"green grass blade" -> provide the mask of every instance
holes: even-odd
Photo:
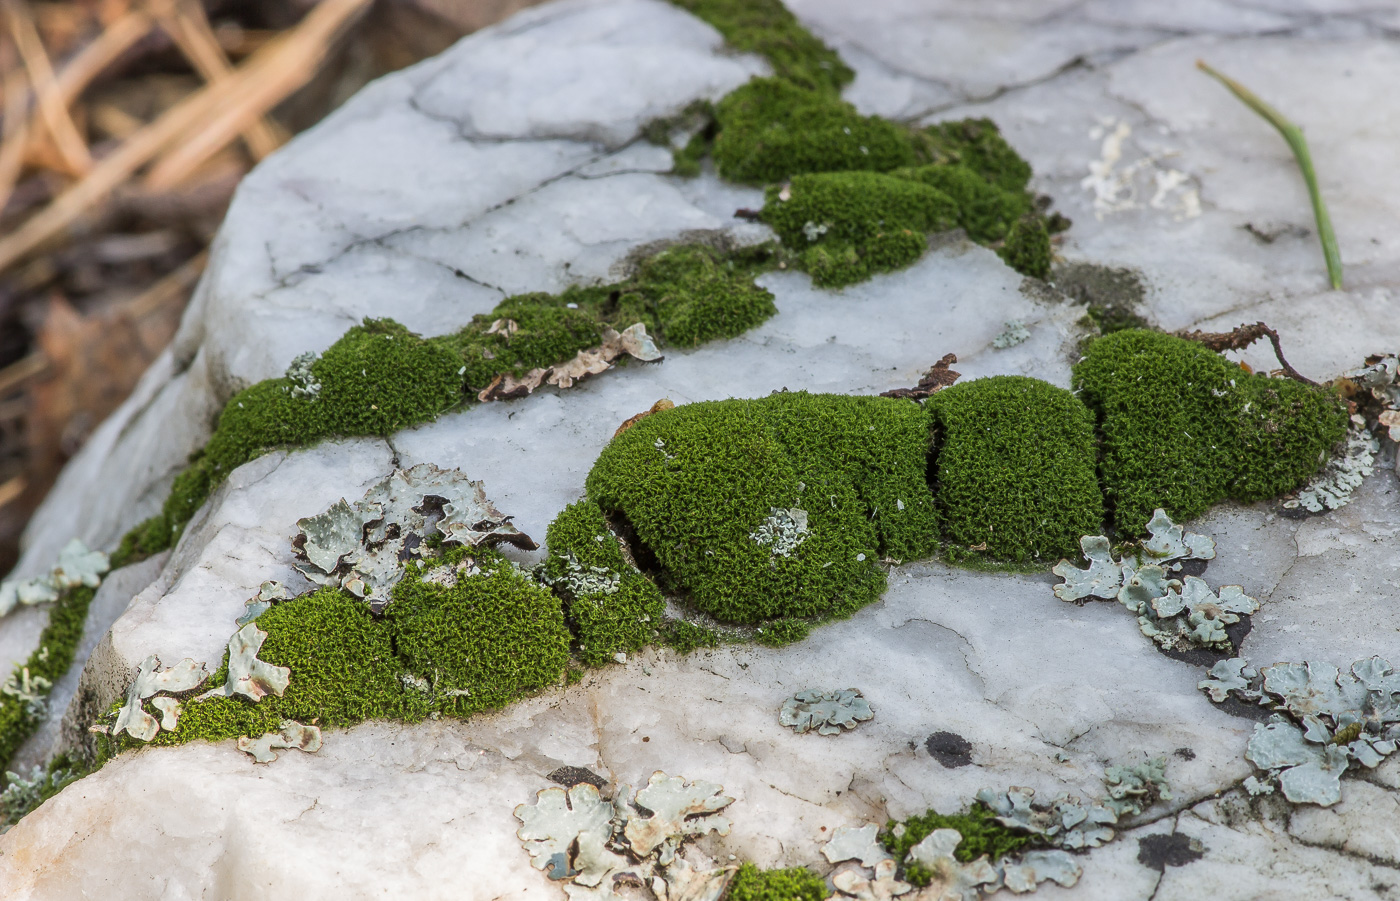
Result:
[[[1332,288],[1342,289],[1342,264],[1336,238],[1325,203],[1321,195],[1308,147],[1301,129],[1248,89],[1198,59],[1197,67],[1222,83],[1239,99],[1277,129],[1291,148],[1302,172],[1311,200]]]

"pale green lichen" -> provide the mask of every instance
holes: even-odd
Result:
[[[1030,338],[1030,332],[1020,320],[1007,320],[1004,330],[993,339],[992,346],[997,349],[1003,349],[1016,346],[1024,342]]]
[[[1089,566],[1083,570],[1062,559],[1051,571],[1065,580],[1053,590],[1061,600],[1078,602],[1091,597],[1107,600],[1115,599],[1137,616],[1141,632],[1165,651],[1184,651],[1199,647],[1228,653],[1234,647],[1225,628],[1240,622],[1240,617],[1258,612],[1259,601],[1245,594],[1241,586],[1224,586],[1215,594],[1202,579],[1187,574],[1181,581],[1170,577],[1168,571],[1180,568],[1179,560],[1207,560],[1215,558],[1215,544],[1212,538],[1184,531],[1158,507],[1148,524],[1149,538],[1125,548],[1121,559],[1115,560],[1108,539],[1102,536],[1084,536],[1079,543]]]
[[[1323,471],[1283,504],[1286,509],[1301,509],[1313,512],[1338,509],[1350,503],[1353,494],[1373,471],[1375,458],[1379,451],[1379,443],[1370,431],[1364,427],[1364,418],[1354,415],[1347,437],[1346,443],[1341,453],[1331,458]],[[1400,440],[1400,424],[1391,428],[1391,440]]]
[[[448,545],[489,546],[504,542],[532,550],[536,544],[512,525],[509,517],[497,509],[485,495],[482,482],[470,480],[458,470],[443,470],[431,464],[419,464],[408,470],[396,470],[352,504],[342,498],[322,514],[298,520],[299,535],[293,543],[302,559],[297,568],[313,582],[343,588],[366,601],[373,611],[380,612],[389,604],[394,586],[403,578],[405,562],[418,556],[419,545],[435,535]]]
[[[236,631],[228,643],[228,670],[226,683],[200,695],[196,700],[201,701],[219,697],[228,698],[241,696],[255,703],[269,695],[283,696],[290,682],[290,671],[288,667],[274,666],[256,657],[268,635],[251,622]]]
[[[316,377],[312,368],[314,363],[320,358],[320,354],[313,352],[306,352],[294,358],[286,371],[285,376],[291,384],[290,392],[293,396],[314,398],[319,395],[322,389],[322,384]]]
[[[46,574],[28,579],[0,581],[0,617],[5,616],[19,604],[30,605],[56,602],[64,591],[84,586],[94,588],[100,584],[101,578],[110,568],[108,555],[102,552],[90,551],[81,540],[73,538],[63,547],[56,562]]]
[[[137,675],[128,689],[125,700],[110,731],[114,737],[126,731],[133,739],[145,742],[152,741],[161,730],[173,731],[178,727],[179,704],[173,697],[156,698],[151,703],[162,712],[159,722],[144,709],[144,702],[161,692],[172,694],[192,690],[206,680],[210,675],[202,663],[186,658],[169,668],[162,668],[159,659],[151,654],[140,664]]]
[[[1240,658],[1220,662],[1198,686],[1219,703],[1232,695],[1246,702],[1265,705],[1276,711],[1267,724],[1257,724],[1245,757],[1264,773],[1263,780],[1254,777],[1251,795],[1270,791],[1275,780],[1289,802],[1331,806],[1342,799],[1340,778],[1353,762],[1370,769],[1395,752],[1400,738],[1400,676],[1383,657],[1369,657],[1354,662],[1348,674],[1327,663],[1282,663],[1256,669]]]
[[[613,799],[603,798],[595,785],[584,781],[567,789],[548,788],[538,791],[535,804],[519,804],[513,812],[522,825],[517,833],[535,868],[544,871],[551,880],[564,882],[570,899],[615,899],[614,887],[625,879],[652,886],[657,879],[667,890],[661,897],[719,899],[737,867],[697,871],[677,853],[687,839],[713,832],[728,834],[730,822],[718,813],[734,800],[721,794],[723,788],[713,783],[688,781],[656,771],[634,798],[631,785],[621,785]]]
[[[797,733],[802,734],[815,729],[820,735],[835,735],[855,728],[858,723],[872,719],[875,714],[867,701],[857,689],[835,690],[822,690],[810,689],[799,692],[785,701],[780,711],[779,720],[782,725],[791,727]]]
[[[305,725],[292,720],[284,720],[277,732],[266,733],[256,738],[240,737],[237,744],[239,750],[250,754],[256,763],[267,764],[274,762],[278,757],[274,750],[296,749],[308,753],[314,753],[322,747],[322,738],[320,729],[314,725]]]
[[[1160,800],[1171,800],[1172,796],[1165,775],[1166,758],[1158,757],[1140,763],[1111,766],[1106,769],[1104,779],[1109,795],[1104,801],[1104,806],[1112,810],[1118,818],[1140,814]]]
[[[1002,793],[985,788],[977,793],[977,800],[989,808],[1000,823],[1041,837],[1047,842],[1072,850],[1097,847],[1112,840],[1116,835],[1111,826],[1117,823],[1118,816],[1107,806],[1066,795],[1058,796],[1047,801],[1035,799],[1036,791],[1031,788],[1013,786]]]
[[[840,826],[835,829],[830,840],[822,848],[822,853],[829,862],[835,864],[850,860],[858,861],[862,866],[873,867],[882,860],[892,859],[892,855],[878,840],[879,827],[873,823],[860,827]]]

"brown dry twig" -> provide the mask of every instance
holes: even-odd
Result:
[[[1257,322],[1251,325],[1241,325],[1230,332],[1222,333],[1211,333],[1198,331],[1178,332],[1178,337],[1198,343],[1218,353],[1228,350],[1242,350],[1264,337],[1268,337],[1283,371],[1288,377],[1309,385],[1318,384],[1296,371],[1286,360],[1282,352],[1278,332],[1262,322]]]
[[[884,392],[879,396],[922,400],[955,383],[961,374],[950,369],[950,365],[958,361],[954,353],[948,353],[929,369],[914,388],[902,388]]]

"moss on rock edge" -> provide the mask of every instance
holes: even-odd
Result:
[[[1096,339],[1073,371],[1074,386],[1097,419],[1100,438],[1100,479],[1115,526],[1126,535],[1140,534],[1157,506],[1177,522],[1193,519],[1226,497],[1246,502],[1268,499],[1298,488],[1321,467],[1346,432],[1347,409],[1333,390],[1249,372],[1198,343],[1154,331],[1128,329]]]

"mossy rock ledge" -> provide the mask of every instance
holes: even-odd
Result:
[[[1345,43],[1293,35],[1289,3],[1243,34],[1237,9],[1157,7],[1106,25],[1102,7],[1070,6],[1033,22],[964,16],[916,4],[765,0],[561,0],[468,37],[437,59],[389,76],[263,162],[239,187],[208,268],[168,354],[70,463],[30,527],[17,577],[48,573],[71,537],[113,554],[117,568],[55,603],[0,617],[0,664],[20,675],[0,694],[0,892],[7,899],[150,898],[561,898],[578,894],[587,846],[673,886],[692,872],[730,881],[721,901],[815,901],[876,878],[876,857],[918,898],[936,871],[907,856],[958,835],[957,866],[1056,850],[990,814],[997,792],[1103,801],[1111,768],[1162,759],[1172,799],[1144,789],[1146,815],[1124,815],[1105,847],[1071,856],[1083,873],[1065,896],[1118,898],[1388,897],[1399,857],[1377,824],[1394,800],[1393,759],[1340,781],[1342,804],[1297,805],[1242,789],[1255,723],[1214,705],[1198,686],[1205,664],[1168,658],[1116,600],[1075,605],[1055,597],[1051,569],[1086,534],[1106,535],[1116,554],[1159,508],[1211,540],[1217,556],[1171,577],[1201,577],[1213,592],[1232,584],[1261,603],[1236,651],[1254,664],[1400,661],[1400,608],[1393,602],[1400,498],[1389,443],[1345,508],[1302,518],[1279,502],[1318,468],[1348,428],[1348,409],[1335,393],[1266,374],[1278,365],[1266,345],[1222,356],[1165,333],[1263,319],[1279,329],[1290,362],[1318,382],[1400,346],[1400,323],[1378,298],[1400,292],[1400,251],[1367,225],[1379,201],[1396,206],[1384,179],[1357,186],[1347,172],[1394,171],[1400,139],[1384,112],[1400,63],[1385,38],[1355,27]],[[1283,149],[1227,97],[1203,106],[1191,62],[1227,46],[1236,73],[1312,71],[1256,86],[1307,126],[1356,289],[1325,294],[1321,259],[1288,224],[1307,220]],[[479,482],[484,500],[460,481],[410,501],[458,534],[532,539],[470,547],[439,534],[378,534],[359,503],[393,472],[432,466]],[[1134,273],[1133,324],[1106,336],[1054,287],[1073,265]],[[143,708],[160,725],[150,743],[88,732],[111,725],[142,664],[180,673],[202,663],[210,679]],[[365,524],[389,552],[364,562],[404,574],[374,609],[349,590],[310,582],[311,556],[332,568],[363,552]],[[199,698],[239,667],[229,641],[265,581],[289,589],[253,621],[264,696]],[[924,401],[881,395],[917,382],[946,353],[962,376]],[[661,864],[665,817],[703,832]],[[831,704],[837,735],[783,725]],[[292,542],[326,511],[340,517],[300,549]]]

